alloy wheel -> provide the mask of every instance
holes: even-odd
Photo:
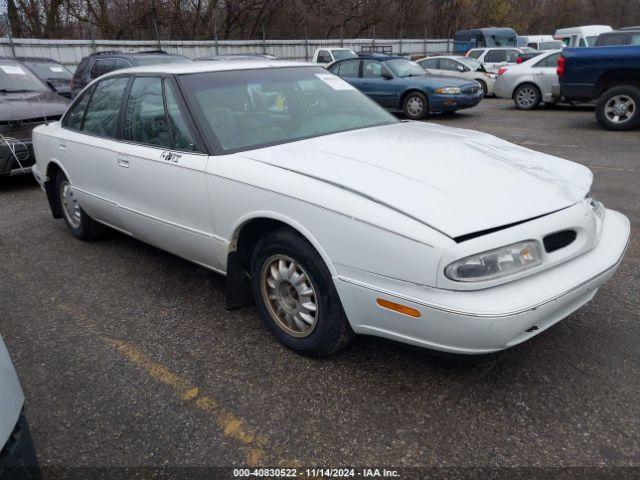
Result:
[[[315,288],[311,279],[299,263],[285,255],[278,254],[270,257],[263,264],[260,277],[260,287],[263,300],[272,318],[280,328],[290,335],[298,338],[310,335],[315,329],[319,313],[319,307]]]
[[[626,122],[633,118],[636,113],[637,106],[634,100],[630,96],[624,95],[616,95],[609,100],[606,105],[604,111],[605,115],[610,122],[617,124],[621,124]]]
[[[63,180],[60,184],[60,201],[63,208],[63,212],[68,223],[75,229],[79,228],[81,223],[81,211],[80,206],[75,196],[72,188],[68,180]]]

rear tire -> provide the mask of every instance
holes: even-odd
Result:
[[[596,118],[599,125],[608,130],[621,131],[625,131],[632,130],[640,124],[640,90],[631,86],[618,86],[610,89],[604,92],[597,102],[595,112]]]
[[[403,102],[403,111],[406,117],[413,120],[419,120],[425,118],[429,111],[429,104],[427,98],[423,93],[416,91],[408,93]]]
[[[73,191],[71,183],[62,172],[58,172],[56,179],[56,188],[57,196],[65,222],[73,235],[77,238],[86,241],[95,240],[103,235],[106,227],[92,219],[79,205]]]
[[[251,263],[251,283],[255,300],[260,316],[266,325],[281,343],[297,353],[314,357],[324,357],[336,352],[347,345],[354,336],[342,306],[329,271],[322,259],[310,243],[289,228],[281,228],[262,237],[255,246]]]
[[[537,108],[541,102],[542,98],[540,91],[537,86],[530,83],[526,83],[517,87],[514,93],[513,97],[516,108],[522,110],[532,110]]]

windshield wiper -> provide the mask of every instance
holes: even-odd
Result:
[[[21,89],[0,89],[0,93],[5,93],[3,94],[10,93],[19,93],[32,92],[35,90]]]

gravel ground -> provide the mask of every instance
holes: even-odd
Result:
[[[85,243],[73,239],[62,221],[52,220],[44,195],[29,177],[0,179],[0,246],[4,254],[0,269],[0,330],[11,353],[27,396],[27,413],[43,467],[289,465],[314,466],[640,466],[640,297],[640,242],[636,225],[640,224],[640,131],[625,133],[602,131],[596,124],[592,109],[571,107],[519,112],[508,100],[486,99],[477,107],[448,118],[433,118],[429,121],[485,131],[514,142],[587,165],[595,172],[593,196],[630,217],[633,227],[630,248],[617,274],[588,305],[527,343],[497,354],[483,357],[450,357],[372,337],[358,337],[351,347],[335,357],[320,361],[299,357],[280,346],[260,322],[254,309],[224,311],[224,278],[116,232],[99,242]]]

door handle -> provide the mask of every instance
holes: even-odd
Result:
[[[66,151],[66,141],[62,140],[59,140],[59,149],[63,151]]]
[[[129,160],[122,158],[118,158],[117,163],[118,161],[118,166],[125,168],[129,168]]]

